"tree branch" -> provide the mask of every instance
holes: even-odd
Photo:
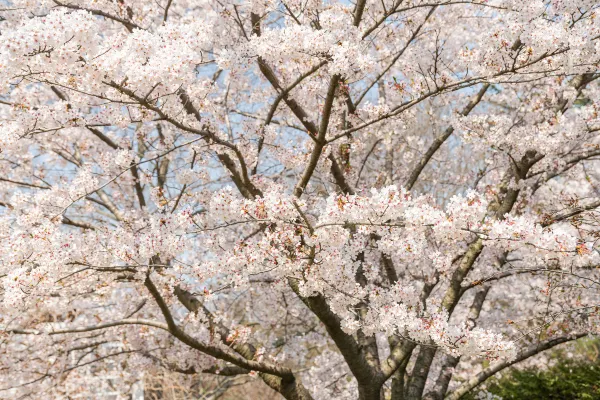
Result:
[[[436,138],[414,168],[406,181],[404,185],[409,191],[412,188],[425,167],[444,142],[449,138],[455,129],[451,126],[446,129],[442,135]],[[475,106],[479,103],[490,86],[491,85],[486,82],[477,94],[461,112],[460,115],[467,116],[472,111]]]
[[[578,333],[576,334],[550,339],[532,346],[528,349],[521,353],[513,360],[500,363],[485,369],[470,379],[449,395],[444,398],[447,400],[457,400],[498,372],[517,363],[527,359],[537,354],[561,344],[587,336],[587,333]]]

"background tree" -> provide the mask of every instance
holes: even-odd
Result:
[[[600,25],[596,1],[432,0],[393,0],[345,2],[290,1],[2,0],[0,55],[0,273],[2,277],[0,395],[9,398],[98,396],[97,380],[110,375],[111,390],[127,395],[144,370],[160,368],[183,374],[248,375],[289,399],[337,398],[458,399],[498,372],[565,342],[596,333],[598,326],[598,195]]]

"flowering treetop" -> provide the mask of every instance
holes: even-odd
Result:
[[[600,23],[594,1],[410,0],[340,2],[81,0],[11,0],[0,3],[0,272],[2,279],[0,370],[0,396],[96,396],[98,388],[84,381],[117,370],[121,378],[113,385],[124,395],[142,371],[157,367],[188,374],[255,375],[287,399],[340,398],[457,399],[497,372],[559,344],[598,332],[598,237],[600,129]]]

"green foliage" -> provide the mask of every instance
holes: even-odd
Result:
[[[545,371],[540,371],[535,369],[515,370],[498,380],[487,385],[487,391],[501,397],[505,400],[542,399],[600,399],[600,365],[561,363]]]
[[[541,369],[532,367],[523,369],[514,368],[504,372],[500,378],[492,378],[479,388],[474,389],[472,393],[464,398],[468,400],[475,400],[480,388],[505,400],[526,400],[530,399],[559,400],[600,400],[600,364],[598,339],[578,341],[573,350],[579,355],[571,359],[566,358],[563,352],[555,352],[553,356],[559,359],[553,367]]]

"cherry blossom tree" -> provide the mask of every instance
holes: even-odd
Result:
[[[599,332],[599,296],[600,178],[600,85],[600,5],[591,0],[359,0],[355,2],[164,0],[1,0],[0,7],[0,271],[3,289],[0,310],[0,398],[99,398],[107,379],[112,391],[125,398],[145,371],[160,369],[188,375],[213,374],[263,384],[287,399],[458,399],[510,365],[537,359],[554,346]]]

